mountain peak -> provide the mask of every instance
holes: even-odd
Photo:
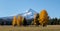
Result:
[[[27,19],[29,19],[34,18],[34,14],[37,13],[36,11],[30,8],[30,9],[25,12],[26,13],[18,14],[19,15],[20,15],[26,18]]]
[[[37,12],[30,8],[30,9],[25,12],[32,12],[35,13],[33,12],[37,13]]]

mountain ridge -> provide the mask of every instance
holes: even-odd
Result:
[[[37,12],[30,8],[29,10],[24,13],[18,14],[17,13],[16,17],[20,15],[26,18],[26,19],[30,19],[33,18],[35,13],[37,13]],[[8,17],[2,17],[2,19],[13,19],[14,16],[10,16]]]

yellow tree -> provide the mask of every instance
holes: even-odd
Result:
[[[18,16],[17,20],[17,24],[19,27],[22,23],[22,16]]]
[[[15,15],[13,18],[12,24],[14,27],[17,23],[17,20]]]
[[[43,26],[47,25],[48,19],[48,14],[46,10],[42,10],[39,15],[39,23]]]

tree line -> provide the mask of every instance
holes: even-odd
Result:
[[[35,13],[34,15],[34,19],[33,24],[35,25],[39,25],[46,26],[47,25],[49,20],[47,11],[45,10],[43,10],[38,14]],[[23,24],[27,25],[25,24],[26,22],[22,16],[18,16],[17,20],[15,15],[13,19],[12,25],[15,26],[16,23],[19,27],[21,23],[22,25],[24,20],[25,23]]]
[[[17,26],[25,25],[23,26],[30,25],[40,25],[44,26],[49,25],[60,25],[60,17],[59,19],[55,17],[56,18],[50,18],[50,16],[48,16],[48,14],[46,10],[42,10],[40,13],[36,14],[35,12],[34,17],[35,18],[33,18],[29,20],[28,19],[29,23],[28,25],[28,23],[26,19],[26,18],[20,15],[18,17],[14,16],[12,20],[8,22],[9,21],[5,21],[2,19],[0,19],[0,24],[3,24],[1,25],[5,24],[9,24],[14,26],[18,25]],[[31,20],[31,21],[30,22],[30,20]],[[4,21],[4,22],[3,23],[3,21]]]

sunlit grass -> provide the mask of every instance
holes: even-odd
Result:
[[[27,27],[22,26],[18,27],[17,25],[16,27],[10,26],[0,26],[0,31],[60,31],[60,25],[49,25],[45,27],[39,26],[25,26]]]

